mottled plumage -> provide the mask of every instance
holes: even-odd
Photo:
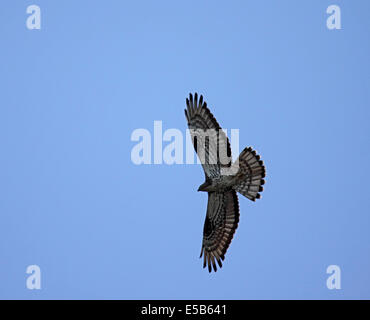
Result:
[[[229,140],[208,108],[202,97],[194,93],[194,99],[192,93],[186,101],[185,113],[195,149],[201,161],[205,176],[205,181],[197,190],[208,192],[208,202],[203,234],[203,242],[200,257],[204,256],[204,267],[208,266],[209,272],[217,270],[216,261],[220,268],[227,250],[231,242],[239,221],[239,205],[236,191],[253,201],[259,197],[264,185],[265,169],[262,161],[252,148],[245,148],[233,164],[231,160],[231,150]]]

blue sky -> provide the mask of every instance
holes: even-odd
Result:
[[[220,1],[20,1],[5,0],[0,11],[1,58],[0,69],[1,100],[0,115],[0,271],[1,277],[0,298],[40,299],[370,299],[370,202],[369,197],[370,43],[369,1]],[[132,131],[142,127],[153,133],[153,121],[162,120],[164,129],[176,128],[185,132],[186,124],[183,110],[188,92],[201,92],[222,127],[240,129],[240,148],[253,145],[265,162],[267,174],[263,198],[254,204],[240,195],[240,223],[221,270],[211,274],[204,270],[199,259],[207,196],[196,191],[204,177],[200,165],[134,165],[131,160],[131,150],[136,143],[130,140]],[[328,30],[326,8],[332,4],[341,6],[342,30]],[[26,289],[26,267],[35,264],[41,268],[41,290]],[[28,30],[26,9],[31,3],[41,7],[41,30]],[[328,290],[326,267],[337,264],[341,269],[341,290]]]

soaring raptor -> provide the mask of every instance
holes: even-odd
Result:
[[[204,226],[202,247],[200,257],[204,256],[204,269],[208,263],[208,271],[217,271],[216,260],[220,268],[227,250],[231,242],[239,221],[239,206],[237,192],[253,201],[259,198],[264,185],[265,168],[261,159],[251,147],[245,148],[233,164],[231,158],[231,151],[229,140],[208,108],[201,94],[198,101],[198,94],[194,93],[194,99],[191,93],[186,100],[185,114],[195,150],[201,162],[205,175],[205,182],[199,187],[198,191],[208,192],[208,200],[207,211]]]

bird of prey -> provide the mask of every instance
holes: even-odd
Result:
[[[217,271],[216,260],[220,268],[238,225],[239,219],[239,205],[237,192],[253,201],[260,198],[260,193],[263,189],[265,173],[265,168],[259,155],[250,147],[245,148],[240,154],[237,160],[233,163],[231,159],[231,150],[229,140],[210,111],[202,95],[194,94],[194,96],[190,93],[186,101],[185,114],[195,150],[201,162],[205,175],[205,182],[199,186],[198,191],[208,192],[208,203],[203,232],[203,239],[200,258],[204,255],[203,269],[208,265],[208,271]]]

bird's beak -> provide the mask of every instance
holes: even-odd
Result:
[[[205,182],[201,185],[200,185],[197,191],[206,191],[206,187],[210,186],[209,185],[209,183],[207,182]]]

